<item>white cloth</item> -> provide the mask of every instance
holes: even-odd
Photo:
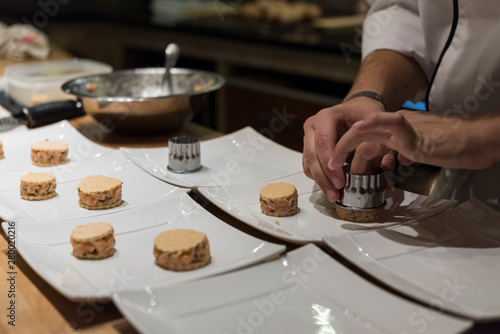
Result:
[[[0,21],[0,58],[9,59],[19,61],[27,58],[46,59],[50,53],[49,38],[42,32],[30,25],[22,24],[15,24],[9,27]]]
[[[456,30],[438,68],[430,91],[427,108],[434,113],[467,117],[471,115],[492,112],[500,112],[500,49],[498,40],[500,35],[500,0],[484,0],[480,1],[458,0],[458,7],[454,8],[453,1],[429,0],[366,0],[371,6],[364,24],[363,33],[363,57],[377,49],[391,49],[416,60],[430,81],[450,35],[454,18],[454,10],[458,10]],[[485,170],[473,171],[443,169],[439,180],[433,190],[435,196],[453,198],[463,201],[471,197],[476,197],[489,204],[496,205],[500,204],[500,163]],[[426,91],[421,91],[415,96],[415,100],[423,100]]]

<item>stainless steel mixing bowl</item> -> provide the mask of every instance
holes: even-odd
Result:
[[[176,130],[188,122],[198,113],[207,106],[210,94],[225,85],[225,78],[214,72],[189,69],[175,68],[170,69],[170,84],[166,85],[163,80],[165,73],[165,68],[142,68],[138,69],[116,71],[108,74],[94,75],[76,78],[63,84],[61,88],[64,92],[75,95],[81,103],[85,112],[91,115],[102,124],[114,131],[133,134],[151,134]]]

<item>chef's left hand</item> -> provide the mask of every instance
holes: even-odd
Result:
[[[334,175],[344,180],[342,167],[350,152],[356,149],[355,155],[351,164],[351,173],[356,174],[370,174],[367,172],[373,172],[377,166],[369,164],[375,156],[383,156],[380,162],[380,166],[384,169],[385,173],[392,175],[396,161],[392,150],[399,151],[398,159],[402,164],[407,165],[412,163],[411,157],[413,157],[416,150],[415,143],[418,137],[415,131],[411,125],[404,117],[400,111],[395,113],[381,113],[370,115],[364,119],[355,123],[342,137],[336,145],[332,158],[329,162],[329,168],[332,169]],[[389,186],[392,187],[392,177],[388,178],[386,176],[386,181],[390,181]]]
[[[354,155],[350,164],[350,173],[360,175],[369,175],[376,174],[381,168],[384,172],[386,188],[391,189],[393,188],[393,175],[396,163],[394,151],[379,142],[370,142],[366,141],[359,144],[355,149]],[[337,152],[339,148],[336,147],[332,158],[329,163],[329,167],[340,180],[339,186],[343,187],[345,183],[345,177],[341,166],[334,165],[336,163],[336,158],[344,162],[346,158],[337,158]],[[339,149],[343,151],[343,146]],[[340,144],[342,141],[342,137],[339,142]],[[341,151],[340,154],[344,154]]]
[[[415,162],[448,168],[477,169],[487,168],[500,159],[500,150],[498,150],[498,133],[496,129],[500,126],[500,113],[466,118],[455,116],[449,116],[406,110],[401,110],[394,113],[378,113],[369,115],[362,120],[355,123],[340,139],[334,149],[333,156],[327,165],[334,175],[343,179],[342,166],[351,151],[356,150],[355,163],[360,164],[362,169],[364,162],[386,150],[394,150],[398,152],[398,159],[401,164],[408,165]]]

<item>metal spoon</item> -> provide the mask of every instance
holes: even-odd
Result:
[[[169,43],[165,50],[165,71],[162,82],[162,89],[163,95],[167,95],[173,92],[173,88],[172,85],[170,72],[171,68],[175,66],[179,57],[180,49],[178,45],[174,43]]]

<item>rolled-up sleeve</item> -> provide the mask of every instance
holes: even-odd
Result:
[[[419,14],[419,10],[417,0],[367,0],[370,7],[363,25],[362,52],[363,59],[369,54],[375,50],[386,49],[393,50],[406,56],[414,59],[421,67],[428,78],[432,75],[433,67],[430,63],[427,53],[422,24]]]

